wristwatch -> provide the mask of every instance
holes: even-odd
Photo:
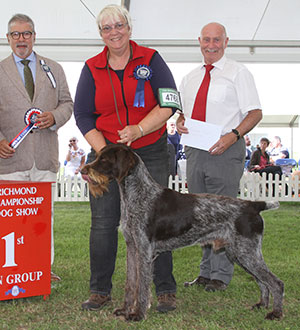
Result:
[[[239,131],[236,129],[232,129],[232,131],[236,136],[236,137],[238,141],[241,137]]]

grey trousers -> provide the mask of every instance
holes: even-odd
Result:
[[[210,193],[227,196],[236,197],[238,193],[240,179],[243,173],[244,168],[245,148],[245,144],[244,139],[240,139],[221,155],[213,156],[206,151],[197,149],[190,147],[186,147],[185,151],[187,159],[187,179],[188,189],[190,193]],[[223,249],[215,253],[209,244],[203,248],[203,255],[200,267],[200,275],[211,280],[220,280],[228,285],[233,275],[234,265],[227,257]]]

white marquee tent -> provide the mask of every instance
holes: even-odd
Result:
[[[228,51],[231,57],[244,62],[300,62],[300,0],[294,0],[188,0],[125,0],[121,1],[93,0],[60,0],[44,1],[28,0],[26,1],[17,0],[2,4],[0,15],[1,22],[0,29],[0,57],[9,51],[5,38],[8,19],[14,14],[18,12],[26,13],[35,20],[37,32],[37,50],[59,61],[81,61],[98,52],[101,44],[95,24],[95,17],[104,6],[110,3],[124,4],[129,8],[133,21],[133,38],[143,44],[157,48],[168,62],[192,62],[199,61],[200,55],[197,40],[201,27],[208,22],[215,21],[225,24],[230,40]]]
[[[36,51],[57,61],[76,62],[81,62],[99,52],[104,45],[98,35],[95,17],[104,6],[111,3],[122,4],[129,8],[133,22],[133,39],[141,44],[156,48],[162,55],[168,63],[194,63],[202,60],[197,39],[202,26],[211,21],[216,21],[225,25],[230,39],[227,51],[228,56],[244,63],[267,63],[296,64],[295,81],[281,83],[275,73],[273,81],[274,87],[270,86],[270,99],[275,98],[282,89],[285,94],[283,101],[270,104],[262,102],[265,113],[264,118],[260,125],[264,127],[299,127],[298,118],[300,104],[297,90],[300,85],[300,53],[300,0],[185,0],[125,0],[121,1],[93,0],[60,0],[44,1],[28,0],[26,1],[17,0],[2,4],[0,15],[0,61],[10,53],[10,48],[5,37],[7,30],[7,22],[12,15],[19,12],[28,14],[36,22],[37,40],[35,46]],[[287,99],[292,104],[284,104]]]

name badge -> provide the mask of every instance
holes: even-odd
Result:
[[[182,106],[180,96],[178,91],[174,89],[170,88],[159,88],[158,93],[159,99],[159,103],[160,107],[164,107],[175,108],[181,111],[182,111]]]

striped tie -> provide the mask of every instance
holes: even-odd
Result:
[[[28,65],[30,61],[28,60],[22,60],[21,62],[24,66],[24,73],[25,87],[30,97],[31,101],[32,101],[34,93],[34,83],[32,74],[31,70]]]

